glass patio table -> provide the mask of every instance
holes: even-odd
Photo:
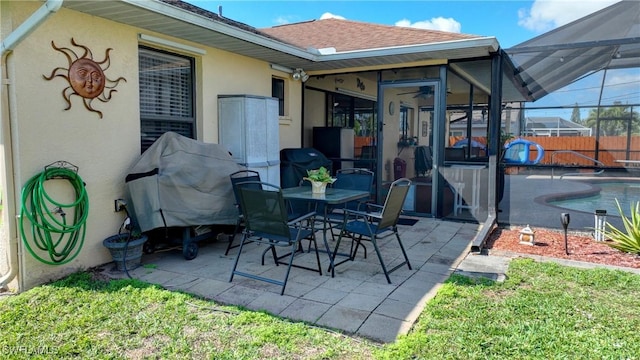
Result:
[[[366,191],[334,188],[327,187],[325,194],[313,194],[310,186],[297,186],[299,187],[283,188],[282,193],[285,200],[299,200],[308,202],[315,205],[316,209],[318,204],[324,204],[322,217],[323,229],[323,242],[330,261],[330,269],[333,269],[334,263],[333,255],[328,243],[326,234],[328,222],[327,215],[328,209],[337,205],[344,204],[356,200],[364,199],[369,197],[370,193]],[[332,277],[335,275],[332,270]]]

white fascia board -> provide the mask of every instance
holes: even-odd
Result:
[[[222,23],[200,15],[184,10],[175,7],[169,4],[157,1],[141,0],[121,0],[126,3],[187,22],[201,27],[245,41],[252,43],[285,53],[309,60],[317,61],[317,56],[303,49],[290,45],[241,29],[237,27]]]
[[[348,51],[331,54],[322,55],[318,56],[318,61],[330,61],[374,57],[398,55],[439,51],[455,50],[459,50],[467,48],[487,48],[487,55],[497,51],[500,47],[496,37],[485,37],[479,38],[442,42],[430,44],[410,45],[384,48],[360,50]]]

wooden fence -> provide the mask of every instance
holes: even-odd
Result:
[[[549,165],[552,164],[552,155],[555,151],[568,150],[574,151],[591,158],[596,158],[596,137],[584,137],[566,136],[552,137],[526,136],[521,138],[535,142],[541,145],[545,153],[543,158],[540,163]],[[631,136],[629,144],[629,153],[627,158],[627,136],[604,136],[599,138],[599,146],[597,159],[609,167],[623,167],[623,164],[616,160],[631,160],[640,161],[640,136]],[[570,153],[561,153],[553,157],[554,163],[564,165],[579,165],[594,166],[593,162]],[[486,138],[482,137],[474,137],[472,138],[480,143],[486,144]],[[464,137],[450,137],[449,143],[453,144]],[[537,156],[537,151],[532,151],[530,156],[533,161]]]

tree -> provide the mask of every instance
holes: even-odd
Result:
[[[637,112],[630,113],[631,107],[623,105],[619,102],[615,102],[613,106],[605,108],[600,108],[599,118],[600,120],[600,136],[615,136],[626,135],[628,127],[628,122],[631,118],[631,133],[636,135],[640,134],[640,118]],[[594,108],[590,112],[585,122],[585,125],[593,129],[595,134],[597,125],[598,109]]]
[[[584,125],[584,123],[581,118],[579,108],[577,103],[576,102],[571,115],[570,121],[577,124]]]

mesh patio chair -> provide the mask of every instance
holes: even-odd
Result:
[[[236,257],[229,282],[233,280],[234,275],[241,276],[282,286],[281,295],[284,293],[291,267],[295,267],[318,272],[322,276],[317,244],[315,237],[315,231],[313,227],[315,212],[311,212],[289,221],[287,207],[280,188],[271,184],[253,181],[237,183],[245,225],[239,251]],[[267,244],[272,252],[275,260],[276,265],[288,265],[283,281],[237,270],[238,265],[244,245],[250,241]],[[302,254],[300,243],[303,239],[308,239],[314,247],[317,265],[317,269],[292,263],[296,254]],[[284,255],[278,256],[275,247],[289,247],[290,252]]]
[[[235,205],[238,210],[238,217],[233,234],[229,237],[229,241],[224,255],[227,256],[230,250],[239,246],[239,244],[233,244],[237,234],[240,232],[240,228],[244,225],[244,219],[241,207],[239,193],[236,185],[241,182],[261,182],[260,174],[258,172],[251,170],[239,170],[229,175],[232,186],[235,199]],[[258,189],[261,188],[259,184],[253,184],[252,186]]]
[[[357,211],[345,209],[343,229],[336,244],[333,256],[335,258],[342,238],[347,235],[356,243],[356,247],[352,244],[351,248],[356,250],[361,241],[366,240],[372,243],[377,255],[388,283],[391,283],[389,274],[406,264],[411,271],[411,266],[398,232],[397,225],[411,182],[408,178],[400,178],[392,183],[385,201],[383,205],[367,204],[369,211]],[[378,241],[391,236],[395,236],[397,240],[405,260],[388,271],[384,262]],[[355,255],[355,251],[351,253],[351,258],[344,261],[354,260]],[[345,261],[335,264],[331,270],[333,274],[337,265]],[[353,215],[352,221],[348,218]]]
[[[336,171],[336,180],[331,187],[335,188],[365,191],[371,193],[373,192],[374,173],[368,169],[362,168],[347,168]],[[370,199],[351,201],[340,207],[328,207],[325,212],[324,207],[319,207],[317,211],[318,215],[324,216],[324,219],[330,227],[332,237],[335,241],[333,230],[333,225],[340,224],[344,221],[344,209],[348,209],[356,211],[364,209],[364,206]],[[365,259],[367,256],[367,249],[363,246]]]

